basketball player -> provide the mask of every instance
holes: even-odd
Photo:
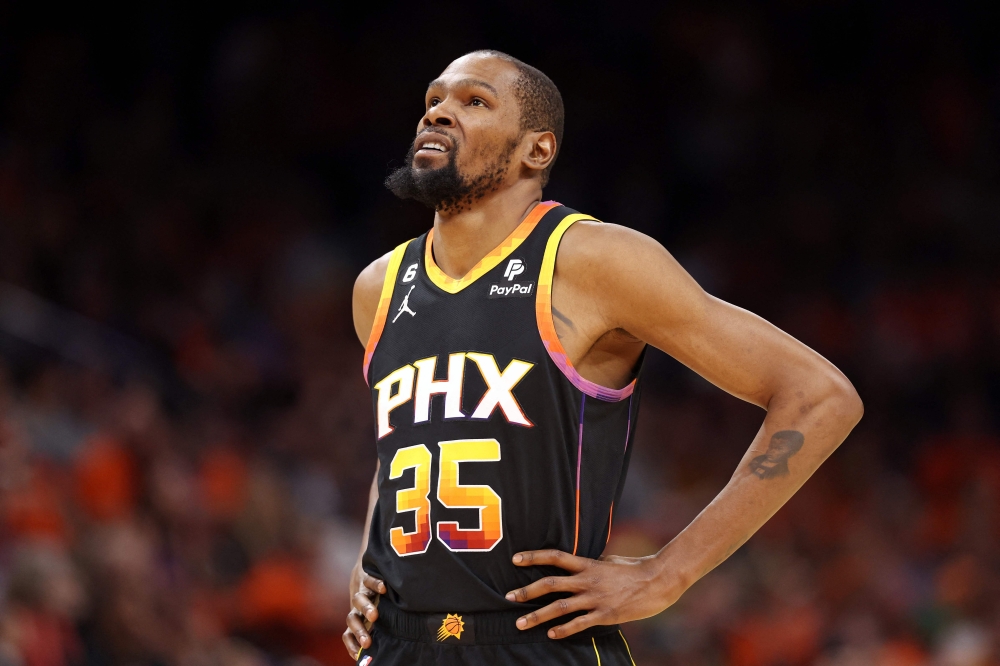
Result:
[[[379,464],[372,487],[365,543],[351,582],[352,605],[343,642],[363,666],[481,664],[632,665],[629,648],[617,625],[660,613],[746,541],[793,495],[861,419],[863,405],[849,381],[824,358],[767,322],[705,293],[662,246],[627,227],[605,224],[542,197],[563,137],[563,104],[554,83],[541,72],[503,53],[480,50],[453,61],[426,89],[425,110],[404,165],[386,180],[391,191],[435,209],[433,229],[370,264],[359,277],[354,291],[354,321],[365,346],[364,373],[372,392]],[[767,410],[762,426],[728,484],[689,526],[653,557],[603,557],[633,446],[643,354],[648,343],[671,355],[717,386]],[[641,130],[622,118],[602,141],[641,141]]]

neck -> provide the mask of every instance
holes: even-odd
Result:
[[[455,278],[461,278],[503,241],[521,222],[542,198],[542,191],[536,180],[521,180],[510,188],[482,198],[470,208],[453,214],[434,213],[434,261],[445,274]]]
[[[541,191],[536,180],[520,181],[510,188],[485,197],[474,204],[471,208],[452,214],[435,213],[432,251],[435,263],[446,274],[454,278],[460,278],[467,274],[478,262],[501,243],[522,221],[541,198]]]

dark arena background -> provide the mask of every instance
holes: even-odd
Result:
[[[657,237],[711,293],[762,315],[832,359],[854,381],[867,407],[864,421],[810,482],[757,536],[662,615],[625,627],[637,664],[768,666],[982,666],[1000,663],[1000,134],[1000,41],[986,3],[963,9],[957,3],[790,0],[745,4],[691,2],[649,7],[612,2],[508,2],[289,4],[277,9],[253,2],[232,13],[207,4],[135,3],[127,10],[0,3],[0,663],[4,666],[349,664],[341,639],[374,458],[373,423],[350,313],[353,278],[369,261],[430,226],[430,211],[394,199],[381,182],[401,162],[422,111],[423,88],[454,58],[477,47],[505,50],[544,70],[561,87],[567,106],[566,142],[545,196]],[[658,353],[647,368],[640,433],[608,552],[648,555],[666,543],[723,487],[764,416]]]

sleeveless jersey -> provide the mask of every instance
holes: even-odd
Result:
[[[385,581],[391,601],[404,610],[419,612],[485,612],[539,606],[507,602],[504,594],[560,569],[514,566],[512,556],[519,551],[552,548],[591,558],[599,558],[609,538],[616,500],[620,497],[626,474],[638,407],[638,362],[633,382],[619,390],[602,387],[579,376],[557,338],[552,319],[551,297],[556,255],[562,235],[575,221],[593,219],[551,201],[538,204],[504,242],[459,280],[445,275],[435,264],[432,251],[433,230],[396,248],[391,254],[373,328],[365,353],[364,372],[372,392],[379,462],[378,494],[362,568]]]

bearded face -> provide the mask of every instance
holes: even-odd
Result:
[[[420,132],[408,151],[403,165],[392,172],[385,182],[386,187],[399,198],[415,200],[441,213],[452,214],[469,208],[478,201],[500,188],[508,172],[512,155],[518,144],[517,139],[511,139],[487,150],[477,151],[486,155],[470,155],[487,159],[461,159],[466,149],[460,140],[451,133],[433,126]],[[440,165],[440,160],[424,159],[431,156],[423,154],[431,151],[445,154],[447,161]],[[458,167],[460,163],[471,163],[462,168]]]

